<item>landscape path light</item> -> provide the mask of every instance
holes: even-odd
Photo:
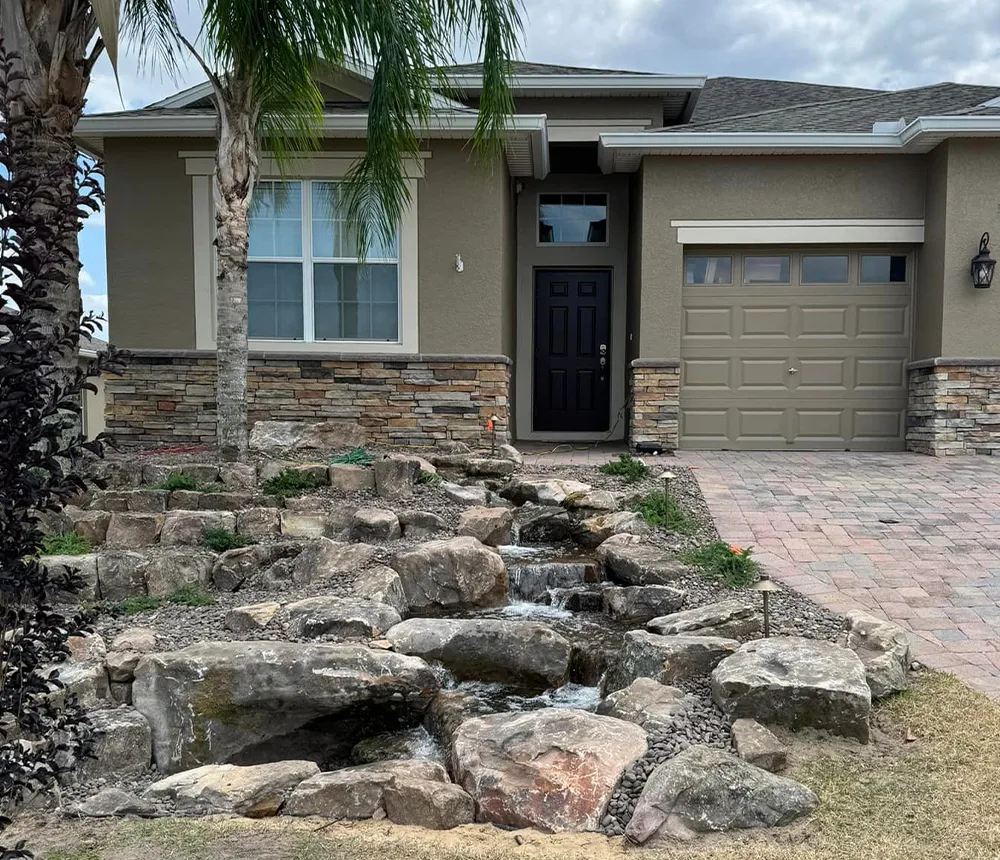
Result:
[[[670,495],[670,481],[675,479],[678,476],[674,473],[669,471],[665,471],[660,475],[660,479],[664,482],[664,491],[665,495]]]
[[[764,637],[770,637],[770,594],[780,590],[778,585],[772,581],[768,575],[762,574],[757,582],[750,586],[750,590],[762,593],[763,605],[763,616],[764,620],[763,633]]]

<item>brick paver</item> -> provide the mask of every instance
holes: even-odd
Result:
[[[755,555],[776,578],[836,611],[862,608],[889,618],[911,631],[915,657],[931,667],[951,671],[976,688],[1000,699],[1000,458],[975,457],[935,458],[913,454],[811,453],[712,453],[680,453],[680,460],[693,468],[723,540],[755,548]]]

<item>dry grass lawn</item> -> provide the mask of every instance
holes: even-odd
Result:
[[[1000,853],[1000,707],[946,674],[927,674],[909,692],[880,707],[876,717],[880,740],[864,753],[834,746],[834,755],[816,755],[819,745],[802,746],[790,774],[814,788],[821,800],[813,821],[794,830],[704,839],[691,844],[638,849],[593,835],[546,835],[524,831],[516,834],[476,825],[438,833],[380,823],[326,824],[317,820],[270,819],[262,821],[211,819],[97,822],[25,816],[10,835],[27,839],[39,857],[48,860],[401,860],[620,860],[623,854],[639,852],[649,858],[691,858],[709,860],[998,860]]]

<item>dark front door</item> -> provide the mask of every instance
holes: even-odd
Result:
[[[533,431],[605,431],[609,428],[610,350],[610,272],[605,270],[578,271],[562,270],[543,270],[535,273],[534,400]]]

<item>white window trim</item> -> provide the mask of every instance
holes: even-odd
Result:
[[[331,340],[311,341],[276,339],[249,339],[250,351],[315,354],[342,353],[417,354],[419,350],[418,289],[418,180],[425,174],[421,160],[408,160],[405,166],[406,180],[410,201],[399,227],[399,267],[400,311],[399,340],[395,342],[364,340]],[[186,160],[186,173],[192,177],[196,348],[206,350],[216,350],[216,299],[212,178],[214,171],[214,153],[181,151],[178,155]],[[286,165],[284,177],[275,160],[268,157],[261,158],[260,180],[302,179],[309,180],[344,179],[361,152],[318,152]],[[311,297],[304,294],[307,314],[312,315]]]
[[[919,244],[924,242],[924,219],[786,219],[782,220],[672,220],[669,225],[677,230],[677,244],[707,245],[716,244],[736,245],[755,244],[771,245],[794,244]]]
[[[605,191],[577,191],[565,190],[563,191],[538,191],[535,196],[535,219],[534,230],[536,247],[543,248],[605,248],[610,247],[611,224],[612,215],[611,204],[611,195]],[[606,218],[606,240],[602,242],[562,243],[553,242],[545,243],[540,240],[539,226],[541,222],[541,196],[558,196],[601,196],[605,198]]]

